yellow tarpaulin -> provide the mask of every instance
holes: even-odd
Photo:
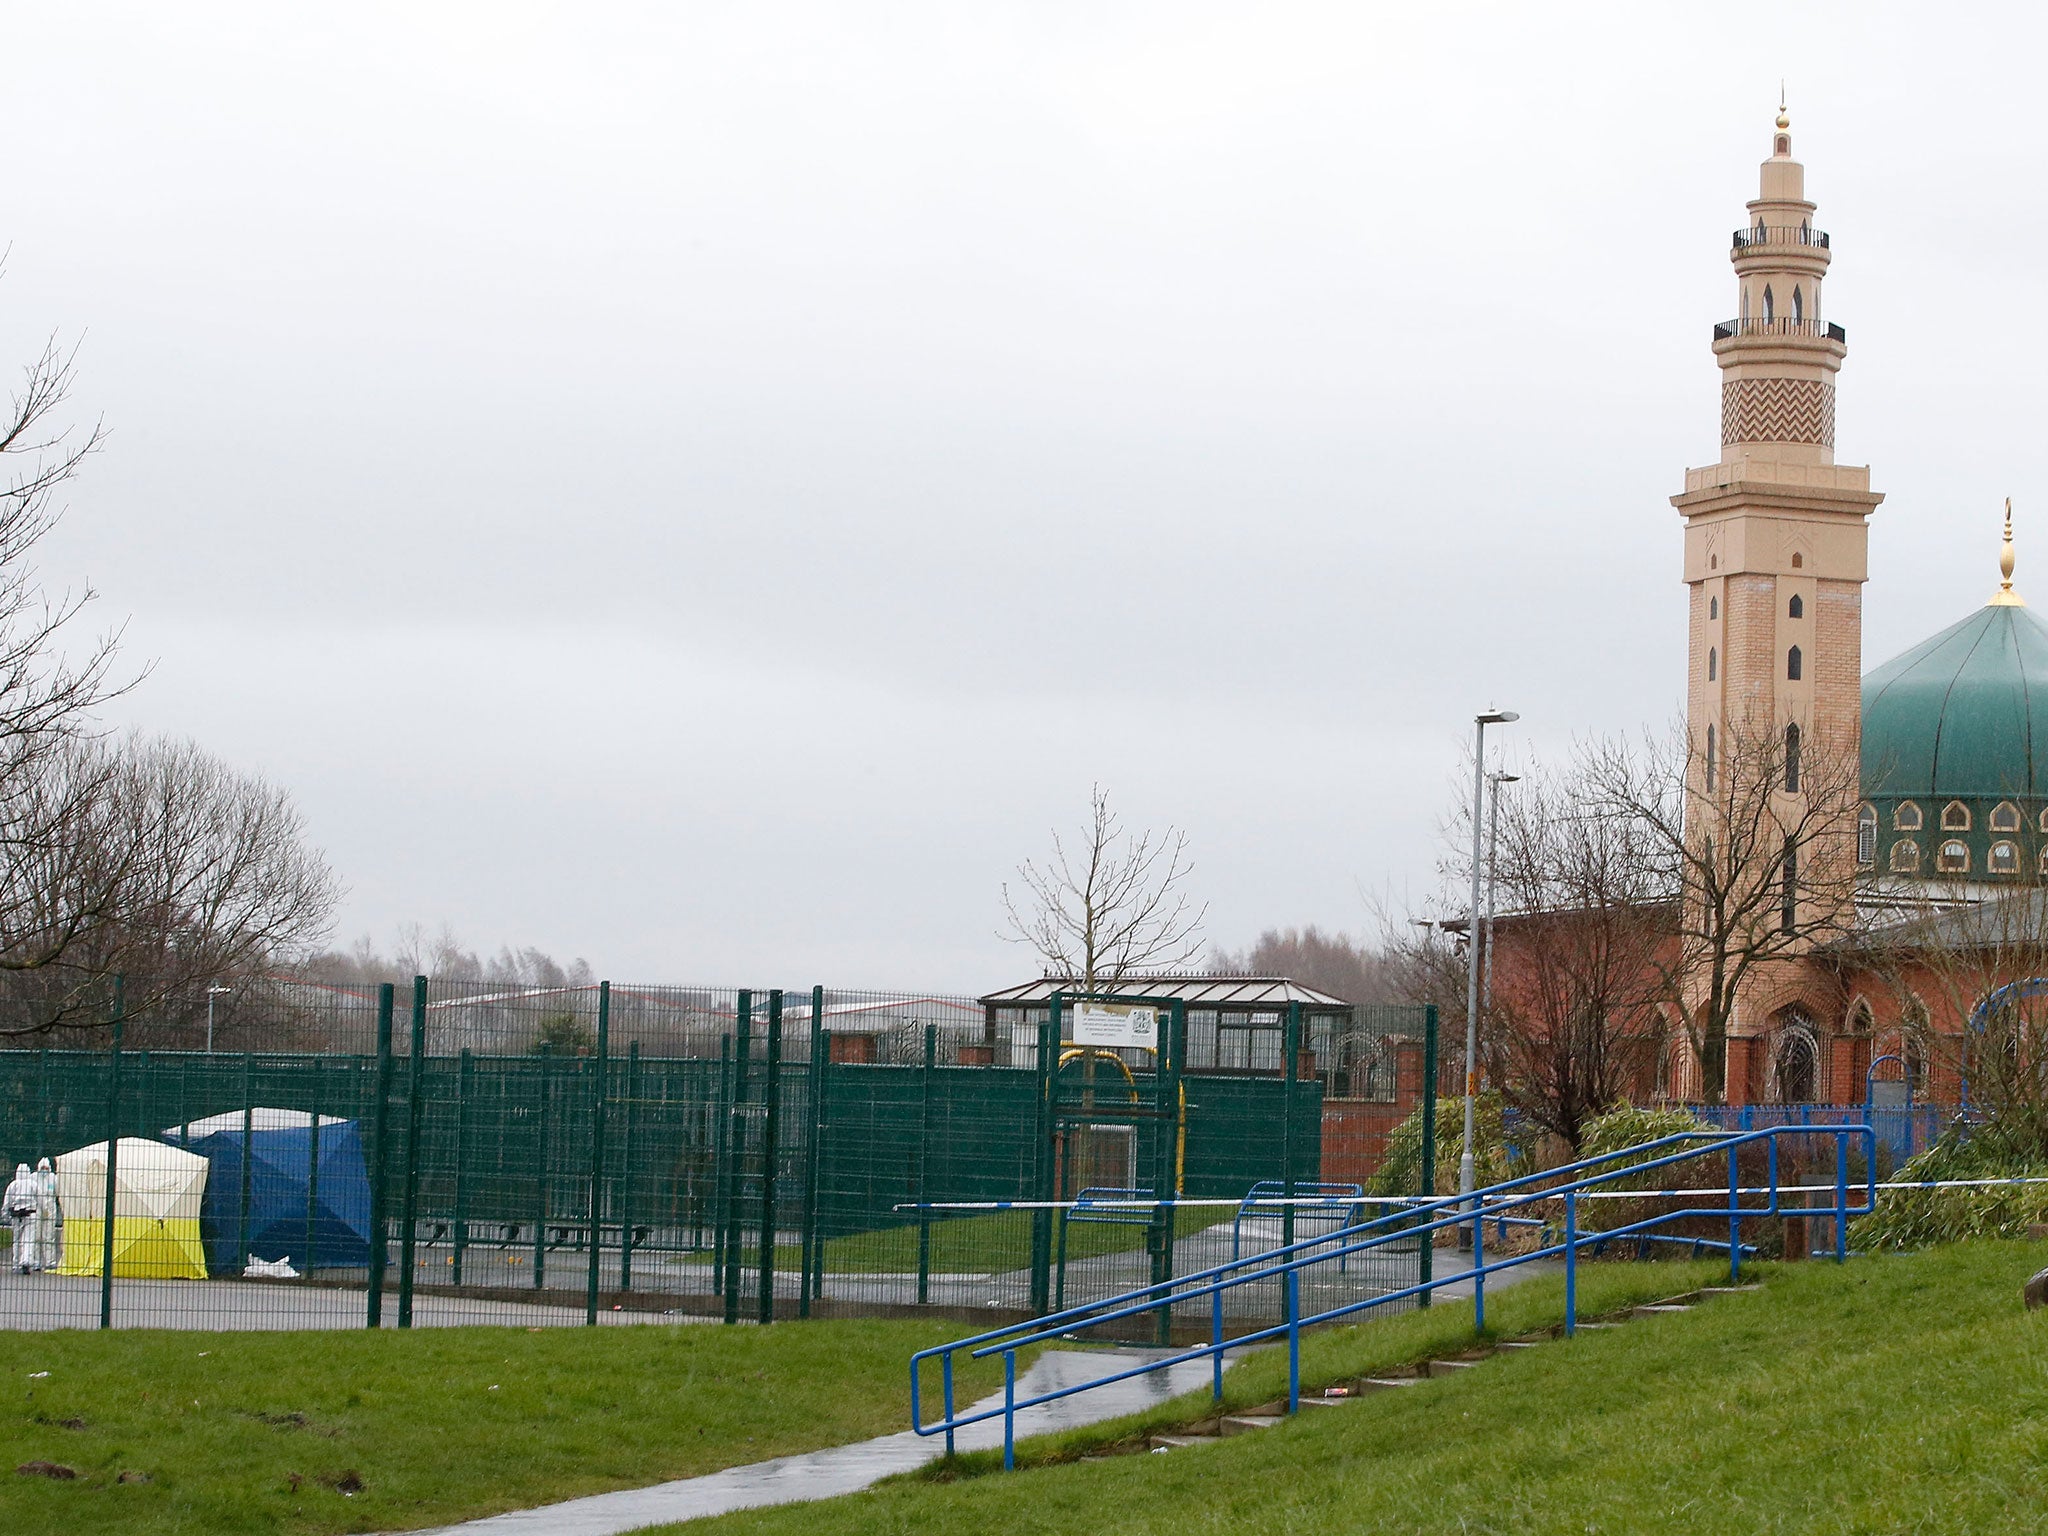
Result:
[[[116,1278],[207,1278],[199,1221],[208,1160],[163,1143],[137,1138],[120,1138],[115,1159],[113,1273]],[[64,1248],[58,1274],[99,1276],[104,1252],[107,1144],[102,1142],[61,1155],[55,1162],[59,1204],[64,1216]]]

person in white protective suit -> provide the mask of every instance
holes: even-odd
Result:
[[[57,1195],[57,1180],[49,1158],[39,1159],[35,1176],[38,1189],[37,1211],[40,1241],[36,1257],[38,1268],[45,1271],[55,1270],[61,1262],[62,1246],[62,1214]]]
[[[36,1268],[40,1241],[38,1216],[39,1188],[27,1164],[18,1164],[14,1177],[0,1196],[0,1205],[12,1229],[12,1261],[17,1272],[28,1273]]]

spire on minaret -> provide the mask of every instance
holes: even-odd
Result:
[[[2002,548],[1999,562],[2002,579],[2000,587],[1989,600],[1990,606],[2026,606],[2023,598],[2014,590],[2012,579],[2016,561],[2013,538],[2011,497],[2005,500],[2005,516]]]

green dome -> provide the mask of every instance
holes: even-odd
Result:
[[[2048,791],[2048,740],[2048,626],[2024,606],[1994,602],[1867,674],[1862,683],[1862,783],[1866,797],[1987,800],[2036,797]],[[2038,727],[2034,713],[2037,703],[2044,712]]]

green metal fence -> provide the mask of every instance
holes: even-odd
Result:
[[[740,1320],[918,1307],[1043,1311],[1057,1291],[1071,1303],[1223,1256],[1238,1198],[1260,1181],[1313,1184],[1320,1175],[1322,1081],[1296,1078],[1293,1048],[1264,1071],[1189,1066],[1184,1023],[1158,1054],[1124,1050],[1083,1098],[1054,1019],[992,1060],[974,998],[775,989],[439,986],[420,979],[408,987],[318,988],[276,983],[271,994],[294,1050],[160,1048],[145,1017],[107,1028],[99,1046],[0,1050],[0,1163],[57,1158],[60,1172],[113,1135],[116,1167],[68,1178],[57,1272],[6,1275],[0,1319],[14,1326],[144,1325],[242,1327]],[[1058,1206],[1101,1169],[1152,1197],[1211,1202],[1068,1230]],[[131,1188],[159,1147],[212,1151],[197,1220]],[[204,1264],[113,1255],[120,1243],[199,1246]],[[265,1037],[254,999],[244,994],[224,1039],[243,1046]],[[319,1236],[330,1225],[362,1233],[351,1256]],[[74,1236],[97,1234],[99,1263]]]

